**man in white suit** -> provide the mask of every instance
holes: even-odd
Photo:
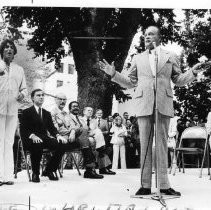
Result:
[[[151,194],[152,162],[152,144],[154,128],[154,121],[155,89],[155,73],[157,76],[157,94],[158,116],[158,136],[157,143],[159,164],[160,178],[160,192],[167,195],[182,195],[170,187],[170,185],[167,174],[167,144],[168,130],[170,118],[174,116],[173,103],[173,95],[171,87],[171,79],[176,85],[181,86],[193,81],[201,69],[201,64],[197,64],[190,70],[182,73],[179,66],[179,61],[174,53],[165,50],[160,47],[161,38],[159,28],[155,26],[149,26],[145,32],[145,43],[146,51],[140,54],[135,55],[130,68],[130,72],[128,76],[121,74],[115,70],[114,63],[110,65],[105,59],[103,62],[99,62],[100,68],[109,75],[110,75],[113,81],[126,88],[132,88],[136,86],[134,107],[138,121],[140,133],[141,153],[141,187],[136,193],[136,195],[144,195]],[[155,60],[156,53],[158,56],[158,64],[156,69]],[[156,49],[153,48],[156,44]]]

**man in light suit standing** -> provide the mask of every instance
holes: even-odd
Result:
[[[146,51],[140,54],[135,55],[130,68],[130,72],[128,76],[121,74],[115,70],[114,63],[110,65],[105,59],[103,62],[99,62],[100,68],[109,75],[110,75],[113,81],[126,88],[131,88],[136,87],[134,96],[135,98],[134,107],[138,121],[140,133],[141,153],[141,187],[136,193],[136,195],[144,195],[151,194],[152,163],[152,144],[154,128],[154,114],[155,96],[154,98],[155,90],[155,74],[157,74],[157,93],[158,115],[158,135],[157,144],[159,161],[160,179],[160,192],[167,195],[182,195],[170,187],[170,185],[167,174],[167,144],[168,130],[170,118],[174,116],[173,103],[173,95],[171,87],[171,79],[176,85],[181,86],[193,81],[196,77],[198,72],[201,71],[201,64],[197,64],[188,71],[182,73],[179,66],[179,62],[175,54],[165,50],[160,47],[161,37],[159,28],[155,26],[149,26],[145,32],[145,43]],[[156,51],[158,56],[158,68],[155,67],[155,53],[152,51]],[[154,45],[157,45],[156,49],[154,49]]]

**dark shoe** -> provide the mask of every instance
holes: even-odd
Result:
[[[5,185],[14,185],[14,182],[12,181],[7,181],[2,183]]]
[[[0,181],[0,185],[1,187],[4,183],[5,182]]]
[[[116,173],[108,169],[104,168],[103,169],[99,169],[99,174],[111,175],[115,175]]]
[[[48,180],[57,181],[58,179],[58,177],[56,175],[55,176],[53,172],[43,171],[42,175],[45,176],[46,176],[50,179]]]
[[[151,193],[151,189],[149,188],[145,188],[141,187],[135,194],[136,195],[150,195]]]
[[[166,195],[172,195],[177,196],[181,196],[181,193],[174,190],[175,189],[170,188],[168,189],[161,189],[160,192]]]
[[[84,178],[99,179],[105,178],[103,176],[96,173],[95,171],[91,170],[86,170],[84,173]]]
[[[39,183],[40,181],[39,175],[38,174],[34,174],[33,172],[32,177],[32,182]]]
[[[106,170],[108,171],[110,175],[116,175],[116,172],[114,172],[109,169]]]

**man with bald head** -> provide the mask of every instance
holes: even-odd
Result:
[[[138,120],[140,136],[141,152],[141,187],[136,193],[136,195],[144,195],[151,194],[152,162],[152,144],[154,133],[154,118],[155,94],[156,92],[158,115],[158,135],[156,149],[157,147],[157,156],[159,161],[158,165],[160,173],[159,172],[160,192],[167,195],[180,195],[180,193],[171,188],[170,185],[167,174],[167,144],[168,130],[170,118],[174,116],[173,103],[173,94],[171,86],[171,80],[175,85],[182,86],[193,81],[196,77],[198,72],[202,70],[202,64],[197,64],[183,74],[181,71],[179,65],[179,61],[177,57],[174,53],[165,50],[160,47],[161,39],[160,29],[155,26],[149,26],[145,31],[144,38],[145,36],[145,44],[146,50],[142,53],[135,55],[132,62],[128,75],[124,75],[116,71],[113,62],[111,65],[105,60],[99,63],[101,71],[102,70],[106,73],[111,76],[112,80],[125,88],[136,88],[134,95],[135,101],[133,106]],[[157,89],[155,92],[155,78],[157,78]]]
[[[61,93],[57,93],[59,94],[56,94],[55,99],[56,106],[52,109],[51,113],[53,121],[54,124],[60,134],[60,135],[65,136],[68,140],[69,131],[67,127],[66,126],[68,119],[68,113],[64,110],[66,103],[67,99],[65,94]]]

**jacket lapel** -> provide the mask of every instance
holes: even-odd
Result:
[[[152,71],[149,60],[149,51],[147,50],[142,54],[143,58],[144,62],[143,62],[145,66],[144,67],[143,69],[146,71],[145,73],[150,76],[152,77],[153,76]]]
[[[40,119],[40,117],[36,110],[34,106],[32,106],[32,111],[36,119],[42,124],[43,124],[43,120],[45,119],[45,113],[43,109],[42,110],[42,119]]]
[[[166,51],[161,48],[160,51],[160,58],[157,60],[159,60],[158,65],[158,72],[156,73],[159,73],[168,60],[170,56],[169,54],[170,53]]]

